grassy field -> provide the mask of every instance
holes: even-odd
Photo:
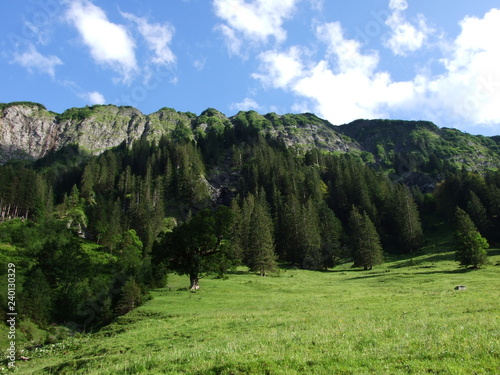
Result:
[[[371,271],[360,271],[344,266],[329,272],[282,269],[278,276],[264,278],[241,271],[230,274],[228,279],[202,279],[200,292],[187,292],[188,279],[172,275],[168,287],[153,292],[153,299],[134,311],[120,318],[97,334],[74,337],[63,342],[26,353],[32,359],[17,366],[16,373],[25,374],[310,374],[500,374],[500,252],[494,248],[490,253],[491,265],[479,270],[467,271],[459,269],[451,253],[424,254],[411,261],[401,259],[393,260]],[[467,285],[467,291],[455,291],[454,286]]]

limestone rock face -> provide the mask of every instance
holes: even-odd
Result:
[[[36,159],[44,156],[50,150],[56,147],[60,141],[61,127],[56,121],[54,115],[43,109],[35,106],[15,105],[4,109],[0,115],[0,164],[3,164],[9,160],[18,158],[25,159]]]
[[[69,119],[61,119],[59,125],[61,130],[59,147],[72,143],[75,143],[89,151],[93,154],[98,154],[125,141],[129,144],[143,136],[147,135],[147,116],[143,115],[138,109],[110,106],[104,106],[95,108],[88,116],[81,119],[77,117]]]
[[[0,103],[0,166],[13,159],[35,160],[44,156],[50,151],[75,143],[88,153],[95,155],[125,142],[128,146],[138,139],[158,140],[164,136],[173,141],[186,140],[205,143],[214,138],[214,134],[248,140],[254,139],[257,133],[301,150],[308,150],[315,147],[329,152],[350,153],[364,162],[395,174],[404,181],[431,189],[443,177],[438,174],[448,166],[465,167],[469,170],[481,172],[490,169],[500,169],[500,137],[473,136],[455,129],[441,128],[427,121],[377,120],[357,120],[345,125],[336,126],[310,113],[278,115],[274,113],[262,115],[254,111],[240,112],[230,118],[210,107],[198,116],[192,113],[179,112],[169,108],[163,108],[147,116],[133,107],[124,106],[102,105],[80,108],[71,108],[60,114],[48,111],[43,105],[29,102]]]
[[[182,138],[194,140],[198,137],[204,137],[213,127],[217,133],[226,126],[239,127],[236,117],[228,118],[217,110],[210,109],[197,116],[191,113],[181,113],[169,108],[163,108],[149,115],[145,115],[137,109],[130,107],[119,107],[112,105],[98,105],[90,107],[68,109],[60,115],[46,110],[44,106],[36,103],[21,102],[21,103],[0,104],[0,165],[12,159],[39,159],[49,152],[70,144],[76,144],[91,154],[98,154],[125,141],[128,146],[135,140],[144,137],[157,140],[165,135],[174,140]],[[278,139],[290,146],[296,146],[305,149],[317,147],[330,151],[348,152],[354,150],[360,150],[360,146],[354,141],[337,132],[331,124],[314,116],[287,115],[280,120],[281,116],[267,116],[277,121],[272,122],[264,116],[248,112],[248,116],[268,124],[260,131],[265,135]]]
[[[39,159],[49,152],[70,144],[75,144],[93,154],[98,154],[112,147],[118,146],[124,141],[128,144],[144,136],[151,138],[159,138],[167,132],[171,131],[170,126],[159,120],[166,110],[157,112],[148,117],[135,108],[110,106],[97,106],[85,108],[73,108],[60,115],[46,110],[42,105],[34,104],[19,104],[5,105],[0,111],[0,165],[12,159]]]

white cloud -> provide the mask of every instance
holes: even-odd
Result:
[[[30,44],[27,49],[24,53],[14,53],[13,63],[16,63],[26,68],[30,71],[36,70],[49,75],[54,79],[55,73],[55,67],[63,64],[61,60],[56,56],[53,55],[49,56],[45,56],[39,53],[34,45]]]
[[[311,5],[311,8],[318,11],[322,11],[324,6],[324,0],[309,0]]]
[[[402,11],[406,10],[408,6],[407,1],[408,0],[389,0],[389,8],[395,11]]]
[[[374,52],[364,55],[360,52],[361,44],[355,40],[344,39],[343,32],[340,22],[331,22],[333,23],[319,24],[316,28],[316,34],[319,39],[327,45],[327,56],[334,59],[334,62],[338,70],[342,72],[350,70],[361,70],[363,74],[368,75],[374,70],[378,63],[379,59],[378,54]]]
[[[287,52],[267,51],[260,54],[258,58],[261,62],[259,70],[262,72],[252,74],[252,77],[261,81],[263,85],[269,87],[286,89],[299,77],[303,74],[302,51],[301,47],[293,46]]]
[[[230,105],[230,109],[233,110],[243,111],[254,110],[258,110],[261,108],[255,100],[247,97],[242,101],[237,103],[233,103]]]
[[[105,104],[106,100],[104,96],[100,92],[96,91],[88,91],[90,92],[83,91],[79,84],[74,81],[70,80],[63,80],[59,82],[62,86],[71,90],[73,94],[81,99],[83,99],[86,103],[91,105],[96,104]]]
[[[95,104],[105,104],[106,102],[105,98],[104,97],[101,93],[96,91],[92,91],[92,92],[83,93],[82,96],[88,103],[92,105]]]
[[[226,24],[219,25],[216,29],[220,30],[226,39],[231,52],[237,54],[241,53],[242,40],[252,43],[266,43],[271,36],[279,43],[283,42],[286,38],[287,34],[283,27],[284,21],[292,16],[296,3],[300,0],[255,0],[248,2],[244,0],[214,0],[213,4],[216,15],[223,20]]]
[[[433,30],[427,26],[425,17],[420,14],[417,18],[417,26],[412,25],[411,23],[407,21],[404,12],[407,9],[408,5],[406,0],[390,0],[389,7],[392,11],[385,23],[390,28],[391,32],[389,38],[383,43],[386,47],[391,49],[395,55],[399,55],[404,56],[421,48],[422,47]]]
[[[421,73],[406,81],[396,81],[386,72],[379,70],[380,56],[374,51],[364,52],[359,42],[345,38],[340,22],[317,24],[315,29],[317,38],[327,46],[322,57],[313,59],[308,49],[296,45],[284,51],[274,50],[261,53],[258,57],[260,63],[258,71],[251,76],[260,81],[264,88],[279,88],[295,95],[294,108],[303,108],[314,112],[335,124],[345,123],[360,118],[401,117],[409,119],[428,119],[442,126],[451,126],[463,129],[467,126],[494,127],[500,132],[500,74],[500,45],[497,40],[500,30],[500,9],[491,9],[483,18],[467,17],[461,23],[461,33],[444,49],[441,63],[445,69],[444,73],[434,75],[430,72]],[[407,2],[399,1],[399,8],[403,8]]]
[[[441,61],[447,71],[443,74],[429,79],[427,83],[428,91],[426,97],[429,110],[428,116],[447,118],[457,123],[468,123],[488,125],[500,124],[500,73],[497,69],[500,65],[500,45],[497,37],[500,33],[500,9],[492,9],[481,18],[467,17],[461,22],[461,33],[449,47],[449,51]]]
[[[136,23],[139,31],[143,37],[145,39],[149,49],[153,51],[155,55],[152,60],[152,63],[160,65],[166,65],[174,63],[176,61],[176,57],[169,47],[169,44],[172,40],[174,32],[174,27],[169,24],[149,23],[147,19],[145,18],[138,17],[128,13],[122,13],[122,16]]]
[[[314,112],[334,123],[340,124],[359,118],[369,118],[386,116],[389,104],[388,99],[394,104],[399,103],[412,95],[412,85],[408,82],[393,83],[388,73],[375,71],[380,58],[376,53],[362,54],[360,50],[360,43],[344,38],[340,23],[319,24],[316,28],[317,37],[327,45],[327,52],[324,59],[316,62],[308,62],[308,55],[304,49],[293,47],[286,52],[266,52],[258,56],[261,61],[260,72],[252,76],[261,81],[264,86],[269,85],[276,88],[281,88],[291,92],[305,101],[301,103],[295,103],[294,108],[308,108],[312,107]]]
[[[135,42],[129,34],[124,26],[113,23],[109,21],[104,11],[87,0],[79,0],[70,3],[69,9],[66,14],[66,19],[76,27],[84,43],[90,50],[91,56],[97,63],[109,66],[121,75],[124,81],[130,81],[132,74],[138,70],[135,52]]]
[[[237,35],[235,30],[226,25],[220,24],[222,25],[217,25],[215,29],[220,31],[224,37],[225,39],[226,45],[230,53],[236,55],[240,53],[241,49],[243,43]]]

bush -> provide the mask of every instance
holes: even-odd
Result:
[[[123,315],[127,313],[133,309],[141,304],[142,296],[141,288],[139,286],[136,282],[134,278],[130,278],[124,285],[121,291],[120,299],[119,299],[115,310],[117,315]]]
[[[29,346],[34,346],[41,345],[45,343],[47,339],[47,332],[39,328],[35,323],[28,319],[22,319],[19,324],[18,332],[20,332],[20,342],[25,342]]]

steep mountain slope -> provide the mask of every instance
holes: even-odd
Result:
[[[395,164],[401,168],[411,170],[422,169],[439,170],[446,164],[458,167],[465,166],[470,170],[481,171],[492,168],[498,168],[500,160],[500,148],[493,137],[473,136],[455,129],[439,128],[433,123],[425,121],[377,120],[357,120],[351,123],[337,127],[337,131],[354,139],[361,145],[363,150],[372,153],[375,158],[376,164],[388,167]]]
[[[36,103],[20,102],[0,105],[0,165],[12,159],[37,159],[46,155],[48,151],[57,149],[70,144],[76,144],[93,154],[97,154],[109,148],[117,146],[124,141],[128,144],[145,136],[149,140],[166,136],[173,139],[186,137],[192,139],[203,137],[211,131],[222,133],[225,127],[237,127],[239,131],[254,135],[259,132],[281,140],[287,144],[301,146],[305,148],[318,147],[331,151],[343,151],[358,150],[359,146],[335,131],[331,124],[310,114],[280,116],[273,114],[262,116],[253,111],[240,113],[230,119],[214,109],[207,109],[198,117],[191,113],[181,113],[169,108],[163,108],[149,115],[145,115],[135,108],[97,105],[90,107],[69,109],[60,115],[46,110],[45,106]]]
[[[170,139],[208,140],[213,135],[220,135],[229,130],[241,138],[248,139],[260,134],[287,145],[306,150],[315,147],[330,152],[351,153],[366,162],[405,179],[421,179],[421,174],[415,177],[415,173],[433,174],[434,178],[449,168],[461,168],[464,164],[469,170],[482,171],[500,167],[500,146],[495,137],[474,136],[454,129],[440,128],[430,122],[390,120],[357,120],[349,124],[336,126],[310,113],[278,115],[274,113],[261,115],[254,111],[242,112],[229,118],[215,109],[208,109],[198,116],[192,113],[182,113],[169,108],[163,108],[149,115],[145,115],[135,108],[110,105],[99,105],[81,108],[71,108],[60,114],[48,111],[42,104],[24,102],[0,104],[0,165],[12,159],[39,159],[49,152],[74,143],[91,154],[98,154],[109,148],[117,146],[124,142],[128,145],[139,139],[157,140],[164,136]]]
[[[11,159],[21,158],[28,159],[37,159],[46,155],[48,151],[55,150],[70,144],[76,144],[93,154],[97,154],[105,150],[119,145],[124,141],[128,144],[142,137],[157,138],[168,132],[173,132],[178,124],[190,126],[190,118],[173,110],[163,109],[150,115],[146,116],[136,109],[131,107],[99,106],[69,109],[60,115],[46,110],[44,106],[34,103],[12,103],[0,105],[0,165]]]

